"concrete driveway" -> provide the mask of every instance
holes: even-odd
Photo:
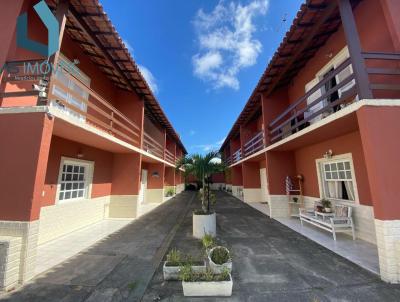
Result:
[[[180,282],[162,282],[162,260],[169,248],[176,247],[197,257],[202,257],[201,243],[191,237],[192,229],[191,209],[200,207],[193,192],[185,192],[163,204],[148,214],[134,221],[123,229],[97,243],[75,257],[42,274],[20,289],[2,296],[4,301],[193,301],[381,301],[399,301],[400,293],[400,286],[385,284],[375,275],[363,269],[275,221],[226,193],[217,192],[218,238],[233,251],[233,296],[229,298],[184,298]]]
[[[216,209],[217,213],[217,234],[223,244],[229,247],[233,254],[233,296],[229,298],[183,298],[181,282],[162,282],[162,266],[160,265],[144,296],[142,301],[283,301],[380,301],[400,301],[400,285],[389,285],[381,281],[378,276],[365,270],[301,235],[263,214],[237,199],[223,192],[218,192]],[[178,230],[170,246],[201,257],[201,243],[191,237],[192,220],[189,214]],[[197,201],[192,207],[198,206]]]
[[[96,243],[76,256],[41,274],[20,289],[0,296],[0,300],[5,301],[50,302],[57,301],[70,302],[87,301],[138,301],[142,297],[147,286],[164,255],[180,223],[185,216],[195,195],[191,192],[184,192],[164,203],[149,213],[135,220],[124,228]]]

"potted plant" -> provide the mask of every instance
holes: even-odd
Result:
[[[220,156],[218,152],[210,152],[205,155],[196,154],[189,156],[185,156],[178,161],[176,169],[184,168],[185,175],[191,175],[201,182],[201,186],[200,197],[202,205],[202,208],[193,212],[193,237],[200,239],[206,234],[209,234],[216,237],[216,213],[211,208],[211,204],[215,202],[215,196],[211,193],[210,186],[210,176],[214,173],[223,171],[225,167],[221,161]]]
[[[229,250],[225,247],[221,246],[218,246],[211,248],[208,254],[209,263],[211,270],[215,273],[220,273],[226,269],[227,269],[229,273],[232,271],[232,261],[231,256]]]
[[[187,255],[182,254],[180,251],[173,247],[167,255],[166,260],[163,266],[163,276],[165,281],[174,280],[180,280],[180,271],[182,266],[189,265],[195,273],[201,273],[206,271],[206,265],[205,261],[193,261],[191,257]]]
[[[170,188],[167,188],[165,193],[165,197],[172,197],[175,193],[175,189],[172,187],[168,187]]]
[[[330,201],[326,199],[322,199],[321,202],[322,207],[324,208],[324,212],[326,213],[330,213],[332,212],[332,208],[331,203]]]
[[[181,270],[182,285],[184,296],[232,296],[232,291],[233,283],[231,275],[228,270],[224,270],[221,274],[215,274],[209,269],[202,273],[195,273],[190,266],[184,266]]]

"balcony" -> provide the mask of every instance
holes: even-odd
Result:
[[[244,158],[245,158],[265,148],[265,140],[264,131],[262,130],[256,134],[247,142],[244,145]]]
[[[66,118],[79,122],[88,124],[132,145],[140,148],[140,128],[133,121],[129,119],[117,109],[104,99],[87,85],[84,78],[79,78],[79,73],[74,75],[64,70],[59,70],[51,77],[48,96],[48,105],[62,111]]]
[[[349,57],[337,68],[329,73],[318,83],[313,87],[303,96],[290,105],[287,109],[269,124],[269,130],[271,143],[274,143],[295,133],[307,127],[313,123],[339,110],[355,100],[356,94],[356,84],[354,80],[354,73],[350,74],[337,85],[333,87],[329,87],[329,83],[340,73],[351,65]]]
[[[165,154],[164,159],[168,162],[174,164],[175,164],[175,157],[173,153],[167,149],[165,149]]]
[[[231,158],[232,160],[232,164],[233,164],[241,160],[242,158],[242,152],[240,148],[238,150],[233,153]]]
[[[357,83],[354,72],[348,72],[347,76],[341,79],[339,83],[333,86],[330,84],[333,79],[337,79],[346,68],[348,71],[351,66],[350,57],[335,69],[325,75],[323,79],[313,87],[303,96],[290,105],[288,108],[269,124],[269,128],[270,140],[272,144],[300,131],[314,123],[336,113],[342,109],[358,100],[357,92],[359,83]],[[366,63],[366,70],[369,77],[369,83],[367,83],[367,87],[374,92],[374,98],[383,93],[390,93],[390,98],[399,98],[398,92],[400,89],[399,80],[395,76],[400,76],[400,68],[392,68],[398,66],[398,62],[393,63],[392,61],[400,61],[400,54],[396,53],[381,53],[363,52],[362,56]]]
[[[149,133],[144,132],[143,139],[143,150],[160,158],[164,158],[164,154],[163,149],[164,151],[164,147],[160,144],[148,134]]]

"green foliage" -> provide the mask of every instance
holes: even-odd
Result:
[[[225,247],[218,247],[214,248],[211,254],[211,260],[216,264],[221,265],[230,261],[231,259],[229,252]]]
[[[194,261],[192,256],[190,255],[185,254],[181,253],[178,249],[174,248],[170,250],[166,257],[167,265],[168,266],[178,266],[189,265],[193,265],[195,261]]]
[[[195,154],[181,158],[178,162],[176,168],[177,169],[183,168],[185,172],[184,171],[185,178],[189,175],[194,176],[197,180],[202,182],[202,187],[205,193],[201,195],[202,205],[204,212],[210,212],[210,205],[212,202],[212,197],[210,200],[208,197],[209,183],[206,190],[206,180],[214,173],[221,172],[225,170],[225,165],[221,162],[216,161],[216,159],[220,159],[220,153],[213,151],[205,155]]]
[[[214,274],[210,268],[207,268],[205,272],[201,273],[197,273],[193,271],[192,267],[188,265],[186,265],[181,267],[180,272],[180,279],[186,282],[198,282],[203,281],[201,282],[223,281],[229,281],[230,279],[229,273],[228,269],[224,269],[221,274]]]
[[[205,234],[202,239],[202,243],[204,248],[207,249],[209,249],[215,246],[215,238],[210,234]]]
[[[182,254],[178,249],[174,248],[170,250],[170,251],[167,255],[167,261],[169,266],[180,266],[182,262]]]
[[[170,187],[166,189],[165,195],[166,197],[170,197],[174,195],[175,193],[175,189],[174,187]]]
[[[331,203],[330,201],[326,199],[322,199],[321,202],[322,206],[325,208],[331,208]]]
[[[193,277],[194,273],[192,267],[189,265],[183,265],[185,266],[181,266],[180,270],[180,274],[179,278],[183,281],[188,282],[192,282]]]
[[[137,285],[137,281],[132,281],[134,282],[130,282],[128,285],[128,287],[129,291],[133,291],[136,287]]]

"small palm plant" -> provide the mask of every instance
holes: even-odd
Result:
[[[220,159],[220,153],[213,151],[203,155],[199,154],[195,154],[183,157],[178,162],[176,168],[177,169],[183,168],[185,176],[191,175],[195,177],[196,179],[202,183],[203,191],[201,195],[202,205],[202,209],[205,214],[210,213],[210,206],[212,198],[212,194],[210,194],[210,183],[209,179],[213,173],[221,172],[225,170],[225,166]]]

